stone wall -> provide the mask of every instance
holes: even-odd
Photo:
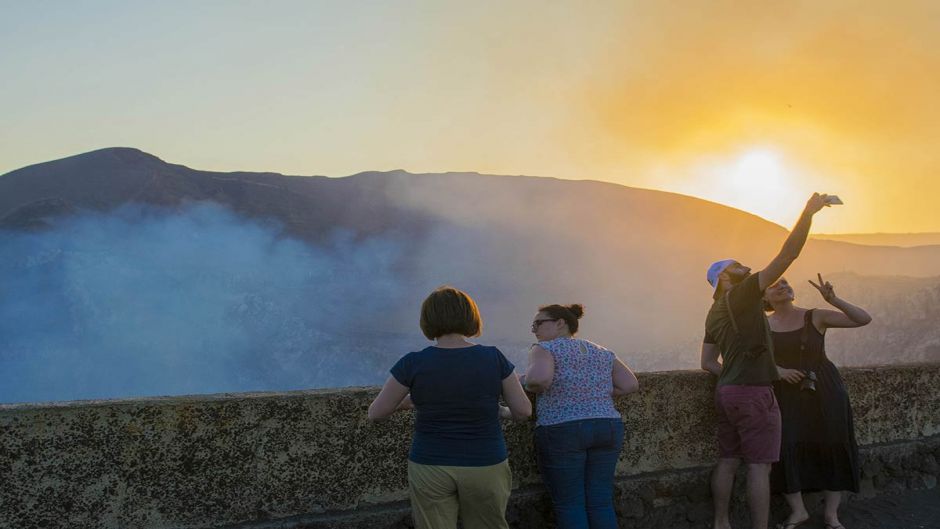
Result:
[[[412,420],[409,412],[376,424],[366,420],[366,410],[377,388],[352,389],[0,406],[0,527],[217,528],[409,527],[405,472]],[[712,401],[713,381],[701,372],[640,373],[641,392],[618,400],[629,434],[618,464],[617,506],[624,527],[682,526],[709,519],[708,471],[715,455]],[[940,364],[845,369],[844,374],[853,403],[859,443],[863,446],[863,495],[936,486],[940,441]],[[536,471],[532,446],[532,423],[505,423],[515,490],[507,516],[515,527],[547,527],[551,521],[550,510]]]

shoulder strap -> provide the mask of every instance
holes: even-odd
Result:
[[[730,295],[731,291],[729,289],[724,295],[724,299],[725,303],[729,316],[733,328],[736,334],[740,334],[739,330],[730,302]]]
[[[800,348],[801,352],[805,350],[809,335],[810,327],[813,323],[813,313],[814,309],[809,309],[804,314],[804,324],[802,329],[801,336]]]

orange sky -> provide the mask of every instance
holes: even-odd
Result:
[[[602,141],[588,150],[588,156],[612,168],[624,163],[637,167],[655,167],[640,180],[649,187],[702,190],[717,169],[731,167],[749,152],[763,152],[778,164],[778,197],[791,204],[814,189],[838,193],[848,205],[819,222],[824,228],[866,231],[932,230],[940,226],[940,213],[935,203],[940,196],[940,45],[940,8],[892,3],[865,11],[850,6],[816,9],[742,8],[727,3],[724,9],[711,6],[666,13],[654,7],[643,30],[617,42],[611,49],[611,57],[631,57],[624,65],[585,87]],[[787,203],[774,208],[756,182],[752,189],[741,184],[739,206],[760,213],[778,210],[775,220],[785,223],[796,216],[782,213]],[[713,198],[730,198],[735,192],[711,191]]]
[[[0,171],[106,146],[132,146],[195,168],[333,175],[401,168],[415,172],[467,171],[596,179],[691,194],[743,208],[785,225],[792,224],[806,196],[813,190],[838,193],[847,204],[820,217],[814,232],[940,232],[940,103],[940,2],[882,2],[861,7],[859,2],[582,2],[404,2],[384,5],[284,1],[261,5],[229,3],[193,9],[182,1],[152,5],[102,2],[93,9],[65,6],[54,13],[24,4],[9,8],[0,22],[0,48],[17,52],[0,55],[0,108],[7,124],[0,132]]]

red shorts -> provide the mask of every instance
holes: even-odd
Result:
[[[772,386],[720,385],[716,392],[716,407],[718,419],[718,443],[720,458],[740,458],[746,463],[771,463],[779,461],[781,442],[781,416]]]

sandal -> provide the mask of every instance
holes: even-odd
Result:
[[[800,526],[809,521],[809,518],[808,518],[795,522],[791,522],[787,523],[777,524],[777,529],[795,529]],[[828,525],[826,529],[829,529]],[[832,529],[838,529],[837,527]]]

